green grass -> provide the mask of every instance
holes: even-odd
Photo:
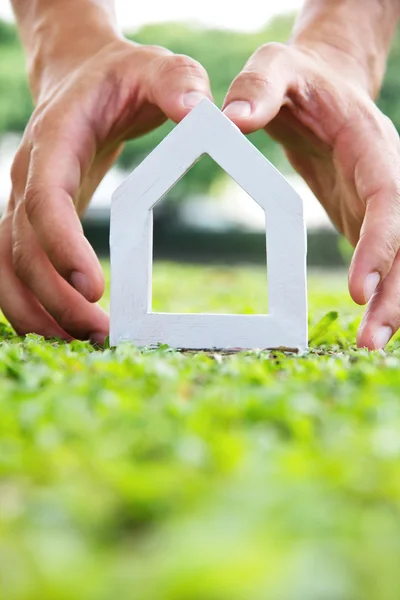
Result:
[[[226,356],[207,354],[181,354],[165,348],[141,351],[125,344],[115,351],[95,349],[84,343],[61,344],[30,336],[21,341],[4,326],[0,350],[0,600],[398,600],[400,585],[400,344],[393,342],[389,353],[357,351],[353,347],[356,328],[361,312],[347,296],[345,274],[311,274],[309,283],[311,327],[315,346],[304,356],[257,352]],[[265,309],[264,274],[260,268],[241,268],[235,273],[227,269],[156,265],[154,277],[154,308],[168,310],[222,310],[252,312]],[[317,327],[318,320],[332,310],[332,314]]]

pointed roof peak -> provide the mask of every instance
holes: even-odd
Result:
[[[209,98],[205,97],[182,119],[181,124],[185,121],[195,120],[200,116],[201,120],[206,116],[217,118],[219,119],[221,123],[229,123],[229,126],[234,128],[244,136],[238,127],[234,124],[232,120],[228,118],[220,108],[212,101]]]
[[[302,215],[302,203],[297,193],[282,175],[250,141],[230,119],[209,99],[203,98],[172,130],[115,191],[112,198],[112,206],[119,205],[124,213],[123,205],[136,203],[144,210],[150,210],[185,174],[202,155],[207,154],[251,196],[265,211],[274,210],[282,213]]]

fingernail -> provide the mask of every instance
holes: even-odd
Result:
[[[371,298],[375,292],[380,282],[380,274],[377,272],[373,272],[366,277],[364,283],[364,295],[365,303],[368,303]]]
[[[90,335],[90,342],[97,345],[104,346],[105,341],[107,336],[107,334],[103,332],[95,332]]]
[[[392,336],[393,332],[391,326],[381,326],[377,331],[373,337],[372,340],[375,350],[382,349],[386,346]]]
[[[79,272],[75,271],[71,273],[70,281],[73,287],[83,296],[89,300],[91,293],[91,288],[89,280],[87,276]]]
[[[195,91],[191,91],[193,92],[187,92],[187,93],[183,95],[182,102],[184,107],[187,108],[194,108],[201,101],[206,97],[203,93]]]
[[[250,115],[252,110],[250,102],[245,101],[233,101],[223,110],[224,114],[230,118],[235,117],[245,117]]]

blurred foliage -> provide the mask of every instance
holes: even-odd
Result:
[[[284,42],[288,38],[294,17],[282,17],[274,20],[262,31],[255,33],[245,33],[197,28],[193,26],[173,23],[147,26],[142,28],[132,39],[143,44],[157,44],[168,48],[174,52],[189,55],[202,64],[209,74],[214,100],[218,106],[222,106],[223,100],[230,85],[253,52],[262,44],[269,41]],[[196,173],[190,173],[170,192],[179,198],[189,193],[207,191],[212,183],[223,173],[213,160],[206,156],[197,164]],[[169,122],[154,132],[140,139],[129,142],[120,162],[128,167],[144,158],[163,138],[174,125]],[[282,167],[287,165],[282,149],[261,131],[248,136],[259,149],[266,156],[276,165]]]
[[[231,82],[252,54],[261,44],[271,41],[286,42],[294,19],[290,16],[282,16],[273,20],[263,29],[256,33],[244,33],[222,30],[205,29],[188,24],[166,23],[142,27],[137,33],[129,37],[142,44],[155,44],[164,46],[175,52],[190,55],[201,63],[209,74],[215,101],[220,107]],[[25,72],[23,53],[14,26],[0,21],[0,135],[10,131],[22,132],[30,115],[32,108]],[[400,60],[400,32],[394,42],[392,53],[389,60],[388,69],[379,104],[383,111],[391,117],[400,131],[400,107],[398,100],[400,93],[400,81],[398,75]],[[171,192],[170,197],[180,198],[193,192],[200,193],[209,191],[212,184],[221,177],[222,172],[209,157],[205,157],[198,163],[196,172],[191,172],[176,185]],[[167,122],[159,129],[139,139],[128,142],[124,151],[119,160],[121,166],[130,169],[136,165],[160,142],[173,125]],[[262,153],[266,156],[280,169],[287,170],[288,164],[280,147],[266,136],[262,131],[249,136]]]
[[[350,302],[344,274],[309,275],[311,331],[315,341],[311,350],[300,356],[271,352],[245,352],[229,356],[211,353],[178,353],[166,347],[141,351],[128,344],[115,349],[97,350],[82,341],[65,344],[31,335],[22,341],[4,325],[0,335],[0,598],[11,600],[397,600],[400,587],[400,437],[400,346],[392,342],[391,353],[358,351],[352,346],[361,310]],[[222,269],[156,264],[154,268],[154,308],[198,310],[201,295],[202,309],[256,312],[265,310],[265,269],[259,268]]]
[[[32,110],[32,103],[25,71],[25,58],[14,26],[0,20],[0,136],[7,132],[14,132],[22,133],[28,120]]]
[[[351,260],[353,255],[354,249],[348,240],[343,236],[339,236],[338,239],[338,246],[339,252],[343,260],[344,264],[349,265],[350,265]]]
[[[392,119],[398,131],[400,132],[400,105],[399,101],[400,91],[400,80],[399,76],[400,62],[400,28],[398,28],[392,47],[387,66],[387,69],[383,85],[378,102],[380,109]]]
[[[255,34],[205,29],[189,25],[174,23],[166,23],[142,27],[136,34],[127,37],[141,44],[155,44],[166,47],[174,52],[190,55],[201,63],[207,70],[210,78],[215,101],[220,107],[231,82],[257,47],[268,41],[285,41],[288,37],[293,19],[291,16],[276,19],[263,30]],[[31,113],[32,106],[26,78],[23,53],[14,26],[0,21],[0,90],[5,90],[0,93],[0,135],[10,131],[22,132]],[[205,156],[196,164],[196,170],[190,173],[177,184],[169,194],[169,198],[181,198],[193,193],[205,193],[209,191],[212,184],[225,175],[209,156]],[[131,169],[142,161],[145,156],[158,144],[174,126],[169,121],[155,131],[140,138],[127,143],[124,151],[119,159],[119,164],[126,169]],[[280,147],[262,132],[258,132],[249,136],[255,145],[276,165],[285,168],[287,162]]]

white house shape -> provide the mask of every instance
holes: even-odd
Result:
[[[176,348],[275,348],[282,347],[304,349],[307,344],[306,238],[302,200],[285,179],[224,114],[210,100],[203,100],[187,115],[114,192],[111,207],[110,243],[111,259],[111,305],[110,342],[113,346],[127,340],[141,346],[164,343]],[[207,154],[228,174],[265,210],[266,217],[268,297],[269,313],[260,315],[190,314],[152,313],[152,268],[153,208],[203,154]]]

